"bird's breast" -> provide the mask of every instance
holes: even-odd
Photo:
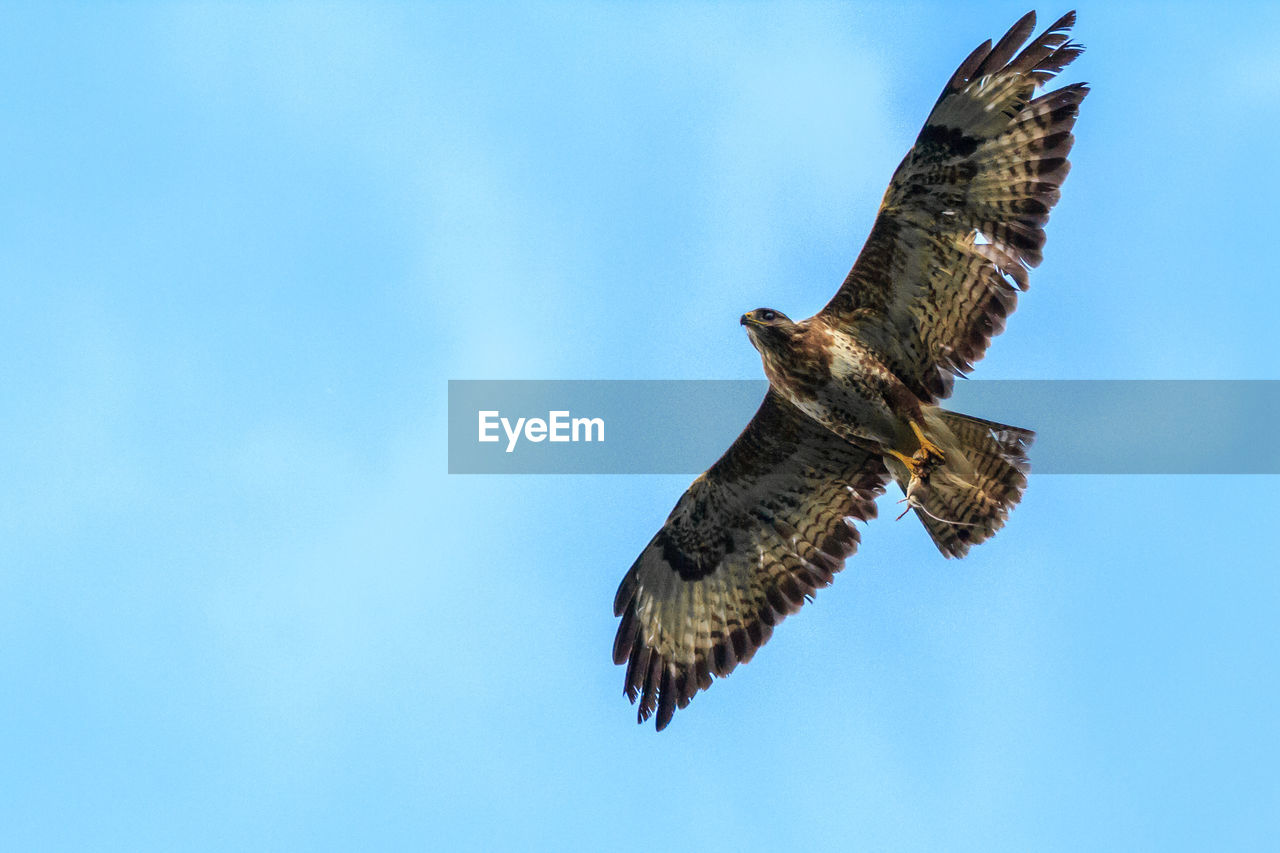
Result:
[[[794,364],[778,358],[771,368],[766,359],[766,372],[775,388],[803,412],[832,431],[847,438],[884,444],[893,443],[903,428],[903,421],[891,403],[896,386],[902,385],[875,354],[845,333],[829,331],[821,342],[820,354],[811,347],[808,356],[801,349]]]

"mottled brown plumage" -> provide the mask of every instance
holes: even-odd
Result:
[[[893,477],[943,555],[959,557],[997,531],[1025,488],[1030,431],[946,411],[935,404],[949,394],[955,375],[969,371],[999,331],[1041,257],[1045,224],[1068,170],[1074,122],[1088,87],[1077,83],[1034,98],[1034,92],[1083,50],[1067,40],[1075,13],[1067,14],[1019,52],[1034,30],[1035,13],[1028,13],[996,45],[981,44],[953,74],[891,182],[867,242],[837,294],[819,314],[797,323],[769,308],[747,313],[742,319],[770,382],[770,391],[753,420],[720,460],[694,482],[622,581],[613,608],[621,619],[614,646],[614,662],[626,665],[625,694],[638,705],[641,722],[655,713],[659,730],[702,689],[750,658],[779,622],[830,581],[860,541],[851,521],[875,516],[874,500]]]

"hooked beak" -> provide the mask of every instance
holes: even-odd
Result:
[[[741,316],[740,321],[740,325],[746,326],[759,324],[753,313],[746,313]]]

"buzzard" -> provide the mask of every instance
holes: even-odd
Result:
[[[722,457],[694,481],[620,583],[613,607],[620,624],[613,648],[614,663],[626,666],[625,691],[642,722],[654,714],[659,731],[701,690],[749,660],[781,621],[831,582],[860,541],[852,522],[876,516],[875,499],[893,479],[943,555],[957,558],[998,531],[1024,489],[1033,432],[944,410],[936,404],[950,393],[955,376],[972,370],[1028,285],[1028,270],[1042,260],[1046,223],[1068,171],[1073,126],[1089,87],[1075,83],[1035,97],[1035,92],[1084,50],[1068,38],[1076,14],[1068,13],[1018,52],[1035,29],[1034,11],[1017,22],[994,46],[988,40],[969,55],[949,79],[912,147],[891,179],[867,242],[834,298],[815,316],[796,323],[776,309],[759,308],[740,317],[771,385],[756,415]]]

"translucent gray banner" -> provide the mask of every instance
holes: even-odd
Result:
[[[448,391],[448,462],[450,474],[697,474],[714,462],[747,424],[768,388],[764,380],[541,381],[450,380]],[[1044,474],[1280,474],[1280,445],[1270,433],[1280,418],[1280,381],[1102,380],[1073,381],[977,380],[957,382],[955,394],[944,405],[960,412],[1035,430],[1039,436],[1031,451],[1033,471]]]

